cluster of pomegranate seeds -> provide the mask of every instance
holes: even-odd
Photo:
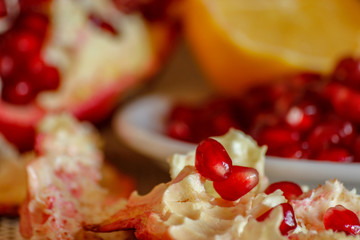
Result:
[[[331,229],[336,232],[344,232],[348,235],[356,235],[360,234],[360,222],[358,216],[352,211],[348,209],[341,205],[337,205],[334,207],[329,208],[326,212],[325,212],[323,220],[325,228],[327,230]]]
[[[10,29],[0,35],[0,77],[2,84],[2,89],[1,96],[4,101],[14,104],[26,104],[31,102],[39,92],[47,90],[54,90],[58,88],[60,83],[60,78],[58,70],[56,68],[45,63],[41,55],[41,48],[44,42],[49,22],[48,17],[42,13],[32,9],[26,8],[26,10],[22,10]]]
[[[232,161],[225,149],[219,142],[211,138],[207,138],[199,144],[196,150],[195,161],[195,166],[197,170],[201,175],[209,180],[213,181],[214,188],[223,199],[231,201],[235,201],[247,193],[257,185],[259,181],[259,175],[256,169],[252,168],[232,165]]]
[[[264,221],[276,207],[281,207],[282,209],[284,218],[283,219],[279,227],[281,234],[285,236],[295,229],[296,229],[297,225],[294,211],[292,207],[289,203],[283,203],[269,210],[257,218],[257,221]]]
[[[289,201],[298,198],[301,194],[302,196],[303,192],[300,186],[297,184],[293,182],[287,181],[279,181],[281,182],[276,182],[269,185],[264,192],[267,194],[270,194],[274,192],[279,189],[280,190],[282,191],[285,198]]]
[[[178,103],[172,108],[167,121],[167,133],[170,137],[189,142],[196,143],[208,137],[225,134],[230,127],[239,129],[252,136],[259,144],[268,146],[268,155],[290,158],[324,160],[339,162],[360,162],[360,136],[359,132],[360,126],[360,59],[346,58],[338,63],[331,74],[325,76],[314,73],[302,73],[279,82],[255,87],[249,90],[240,96],[234,98],[224,97],[215,97],[197,106]]]

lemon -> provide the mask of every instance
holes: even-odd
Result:
[[[360,55],[360,1],[356,0],[251,0],[186,0],[184,7],[184,27],[187,39],[205,73],[217,89],[226,93],[237,94],[247,88],[256,84],[272,80],[301,71],[315,71],[325,74],[331,71],[336,62],[341,58],[348,55],[356,56]]]

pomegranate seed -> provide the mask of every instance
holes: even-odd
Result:
[[[0,57],[0,76],[4,78],[8,77],[12,74],[13,74],[15,67],[15,61],[13,57],[11,55],[7,54],[1,54]]]
[[[284,197],[289,201],[295,199],[300,196],[303,192],[299,185],[293,182],[285,181],[279,181],[281,182],[276,182],[268,186],[264,192],[267,194],[273,193],[275,191],[279,189],[283,192]]]
[[[250,191],[258,184],[259,180],[259,175],[257,170],[253,168],[246,167],[240,166],[232,166],[232,172],[230,176],[226,180],[222,181],[213,181],[213,185],[218,194],[225,200],[234,201],[238,199]]]
[[[274,150],[278,148],[283,147],[287,145],[291,145],[296,143],[299,141],[300,137],[298,132],[284,127],[276,126],[278,127],[267,128],[262,131],[257,138],[258,141],[260,145],[268,145],[269,149],[273,149]]]
[[[54,67],[48,66],[43,69],[38,76],[38,82],[36,87],[39,89],[44,90],[54,90],[58,88],[60,83],[60,76],[58,70]]]
[[[275,155],[281,157],[299,159],[309,159],[309,157],[310,153],[306,142],[301,143],[303,144],[295,144],[287,146],[284,148],[275,149],[275,151],[270,153],[273,155]]]
[[[35,12],[30,12],[23,14],[20,18],[18,24],[21,29],[27,30],[36,33],[40,38],[44,37],[48,26],[49,20],[47,16],[43,14]]]
[[[177,120],[173,120],[168,124],[167,129],[167,135],[173,138],[189,142],[193,142],[192,139],[192,135],[190,126],[185,122],[183,121]]]
[[[215,115],[211,122],[211,124],[213,129],[214,135],[219,136],[217,135],[222,135],[229,131],[230,128],[235,128],[239,129],[240,128],[234,119],[230,114],[229,112],[223,112]]]
[[[357,235],[360,233],[360,223],[357,215],[352,211],[348,209],[341,205],[336,205],[335,207],[331,207],[327,209],[324,215],[323,221],[324,223],[325,229],[329,230],[330,229],[336,232],[345,232],[346,234]]]
[[[196,150],[195,166],[198,172],[204,177],[212,181],[222,181],[229,178],[232,171],[232,161],[229,156],[224,147],[216,140],[211,138],[207,138],[199,144]]]
[[[360,60],[348,57],[341,60],[336,67],[333,73],[333,76],[335,80],[344,84],[350,87],[358,89],[360,88]]]
[[[337,114],[342,117],[349,120],[353,121],[360,124],[360,93],[345,86],[338,84],[332,83],[327,85],[324,89],[324,96],[329,99]]]
[[[40,47],[40,42],[39,38],[32,33],[27,31],[16,32],[12,38],[12,43],[15,51],[20,54],[24,54],[29,55],[39,51]],[[22,55],[18,56],[21,57],[21,56]]]
[[[319,124],[313,129],[308,138],[309,146],[316,150],[320,150],[328,148],[334,145],[351,145],[353,142],[355,136],[354,127],[350,122],[340,120],[334,121],[330,121],[320,124]]]
[[[118,31],[109,23],[105,21],[100,17],[94,14],[90,14],[89,19],[94,25],[112,34],[113,35],[118,35]]]
[[[316,105],[308,102],[305,102],[298,105],[293,106],[290,108],[286,114],[285,118],[285,122],[291,127],[297,130],[306,131],[310,129],[316,123],[319,118],[319,111]]]
[[[319,153],[316,157],[317,160],[324,160],[338,162],[352,162],[354,161],[354,157],[353,155],[349,153],[349,151],[343,148],[331,148],[333,149],[324,150]]]
[[[35,97],[33,92],[31,86],[28,81],[20,81],[16,83],[8,86],[5,85],[3,91],[3,99],[8,102],[10,103],[17,104],[26,104],[32,101]]]
[[[275,207],[281,206],[282,208],[284,218],[283,219],[279,227],[281,234],[285,236],[289,234],[292,230],[296,229],[297,225],[293,208],[289,203],[283,203]],[[263,222],[270,214],[274,209],[275,208],[273,208],[269,210],[262,215],[257,218],[257,221]]]

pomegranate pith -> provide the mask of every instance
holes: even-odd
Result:
[[[283,212],[283,217],[284,217],[279,227],[281,234],[286,236],[287,235],[293,230],[297,227],[297,223],[295,218],[295,214],[293,209],[291,205],[288,203],[283,203],[275,207],[281,207]],[[274,209],[275,208],[272,208],[257,218],[257,221],[264,221],[270,214]]]
[[[281,182],[276,182],[269,185],[264,192],[267,194],[273,193],[275,191],[279,189],[283,192],[284,197],[289,201],[295,199],[300,196],[303,192],[300,186],[297,184],[293,182],[287,181],[279,181]]]
[[[214,188],[219,195],[225,200],[234,201],[246,194],[250,191],[258,184],[259,180],[259,174],[257,170],[253,168],[246,167],[240,166],[233,166],[231,175],[227,179],[223,181],[214,181],[213,184]]]
[[[330,229],[336,232],[344,232],[347,234],[357,235],[360,234],[360,222],[358,216],[352,211],[348,209],[341,205],[336,205],[335,207],[331,207],[327,209],[324,215],[323,221],[324,223],[325,229],[329,230]]]
[[[204,177],[212,181],[222,181],[228,179],[232,171],[232,161],[229,156],[225,149],[219,142],[212,138],[208,138],[201,142],[198,146],[196,150],[195,162],[195,166],[198,172]]]

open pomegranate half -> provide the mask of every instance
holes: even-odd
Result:
[[[100,121],[110,113],[122,93],[154,74],[160,67],[173,45],[176,34],[176,18],[170,15],[171,1],[154,0],[150,1],[88,0],[28,0],[24,1],[12,0],[0,0],[0,59],[0,132],[22,151],[32,149],[34,138],[34,126],[49,112],[68,111],[81,120]]]

